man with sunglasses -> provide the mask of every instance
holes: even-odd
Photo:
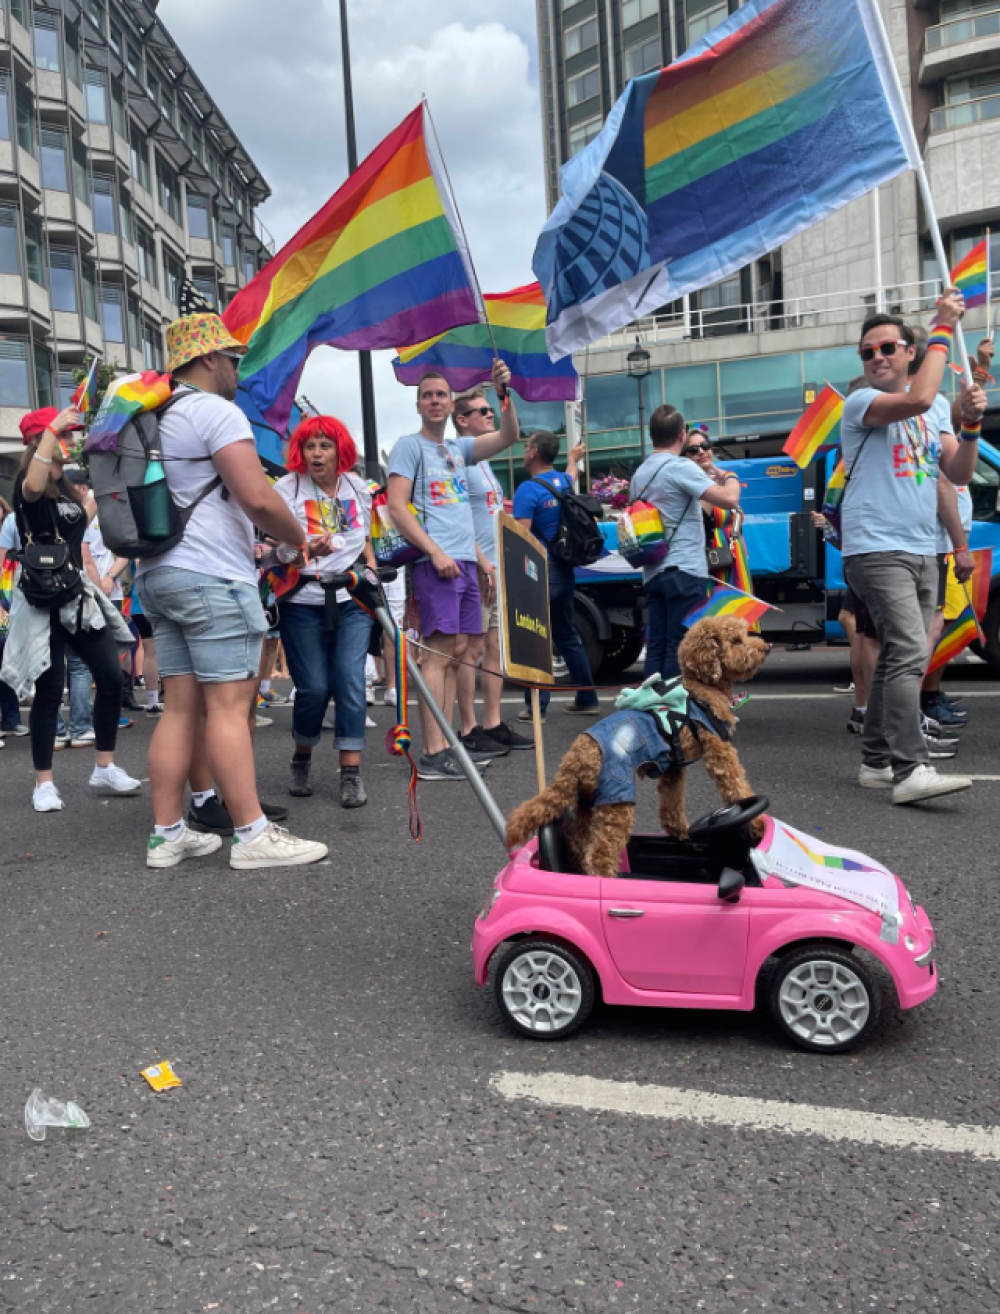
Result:
[[[216,851],[222,843],[218,834],[190,830],[184,823],[183,798],[203,717],[210,771],[220,786],[234,831],[229,866],[243,870],[314,863],[327,855],[327,845],[296,839],[266,817],[257,793],[250,718],[267,624],[259,597],[254,551],[254,526],[293,550],[305,547],[300,523],[272,487],[262,467],[250,423],[235,403],[240,358],[247,348],[233,338],[217,314],[199,313],[178,318],[167,330],[168,371],[177,387],[158,424],[169,494],[179,507],[193,507],[180,542],[162,555],[137,562],[136,586],[155,637],[164,692],[164,709],[150,744],[149,769],[155,828],[148,842],[147,866],[161,869]],[[208,790],[192,799],[197,807],[205,803]]]
[[[985,394],[978,385],[962,389],[960,438],[945,429],[937,400],[948,361],[954,328],[964,313],[964,300],[959,290],[949,287],[939,301],[924,360],[911,379],[907,374],[916,354],[913,331],[897,316],[878,314],[864,321],[859,348],[866,384],[847,397],[840,429],[847,480],[842,503],[842,547],[846,580],[870,614],[879,642],[879,657],[871,687],[862,742],[863,760],[857,780],[862,787],[891,789],[894,804],[908,804],[966,789],[973,783],[967,777],[940,775],[931,764],[920,721],[920,687],[926,664],[927,631],[934,613],[938,575],[936,552],[939,468],[954,485],[966,485],[975,469]]]
[[[498,359],[493,366],[493,384],[499,396],[507,396],[498,429],[446,439],[445,430],[455,407],[449,382],[430,370],[418,382],[417,399],[421,430],[399,439],[389,455],[387,494],[388,511],[395,526],[425,556],[412,567],[413,592],[419,610],[421,637],[430,650],[422,655],[422,672],[433,697],[451,723],[455,707],[459,661],[477,661],[482,649],[482,612],[475,527],[470,503],[467,467],[510,448],[520,437],[517,415],[509,392],[510,370]],[[463,772],[432,715],[421,702],[424,751],[417,764],[421,780],[464,779]],[[470,753],[477,766],[489,762],[499,750]],[[411,502],[421,518],[413,515]]]

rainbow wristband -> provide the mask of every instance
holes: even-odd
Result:
[[[935,349],[941,350],[948,354],[950,353],[953,336],[953,329],[951,325],[935,324],[931,329],[928,341],[928,350]]]
[[[981,421],[972,425],[963,420],[961,427],[960,436],[962,440],[967,442],[978,441],[981,435]]]

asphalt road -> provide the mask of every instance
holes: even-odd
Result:
[[[56,759],[67,811],[38,817],[31,811],[28,743],[10,740],[0,759],[3,796],[0,1054],[0,1311],[126,1311],[552,1311],[737,1314],[752,1311],[1000,1311],[1000,1165],[971,1157],[732,1127],[547,1107],[503,1096],[490,1082],[501,1073],[585,1076],[961,1124],[1000,1126],[1000,971],[997,952],[999,780],[921,809],[894,809],[883,795],[855,787],[858,743],[844,732],[849,700],[830,693],[847,668],[842,654],[775,652],[753,686],[736,741],[752,782],[788,823],[869,852],[901,873],[938,928],[941,991],[906,1016],[887,1006],[871,1041],[855,1055],[823,1058],[791,1049],[765,1016],[600,1008],[585,1030],[563,1045],[526,1042],[506,1032],[489,993],[474,986],[468,946],[473,923],[503,854],[465,784],[422,784],[423,843],[408,840],[404,772],[380,747],[392,712],[378,707],[365,774],[372,802],[360,813],[340,812],[329,746],[315,797],[293,802],[293,829],[330,842],[331,860],[314,868],[236,876],[218,856],[159,874],[143,866],[149,800],[88,798],[89,753],[65,752]],[[970,665],[951,680],[971,713],[956,766],[999,776],[1000,684]],[[78,1101],[93,1120],[91,1130],[30,1143],[21,1124],[24,1101],[34,1086]],[[289,709],[259,734],[258,763],[265,796],[282,797],[289,753]],[[487,777],[505,811],[533,791],[533,755],[524,752],[491,767]],[[142,717],[121,739],[120,764],[141,777],[150,725]],[[545,734],[550,770],[581,726],[553,708]],[[184,1088],[154,1095],[139,1070],[170,1058]],[[709,809],[715,796],[700,767],[689,779],[690,814]],[[651,789],[641,815],[652,829]]]

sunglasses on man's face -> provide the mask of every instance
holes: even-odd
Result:
[[[686,446],[683,450],[683,455],[688,456],[694,454],[703,452],[705,453],[710,452],[711,448],[710,444],[705,443],[693,444]]]
[[[492,408],[488,406],[480,406],[482,407],[473,408],[462,413],[463,418],[469,417],[473,415],[487,416],[493,413]]]
[[[898,347],[906,348],[910,345],[904,340],[891,340],[872,346],[864,346],[859,349],[858,354],[862,361],[867,363],[873,360],[878,353],[887,358],[894,356]]]
[[[227,358],[232,363],[234,370],[238,371],[240,367],[242,357],[236,353],[228,351],[219,351],[218,354]]]

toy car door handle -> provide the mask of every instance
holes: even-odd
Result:
[[[644,914],[644,910],[633,908],[612,908],[608,910],[608,915],[616,918],[625,919],[642,917]]]

